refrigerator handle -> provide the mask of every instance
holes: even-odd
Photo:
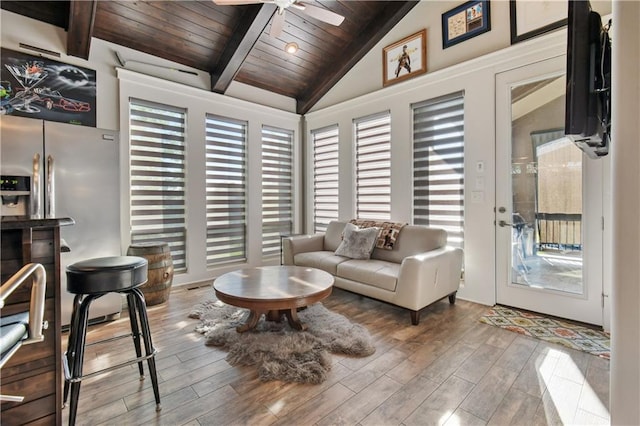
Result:
[[[47,201],[46,206],[47,211],[46,212],[45,218],[55,218],[55,190],[54,167],[54,159],[50,154],[47,158],[47,174],[46,193],[46,197]]]
[[[30,213],[32,217],[37,219],[41,218],[41,191],[40,168],[40,154],[36,153],[33,157],[33,172],[31,186],[30,209]]]

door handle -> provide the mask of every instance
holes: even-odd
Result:
[[[40,157],[39,153],[35,153],[33,158],[32,173],[32,182],[31,184],[32,188],[30,199],[31,206],[30,206],[32,218],[41,218],[41,206],[40,202],[41,198],[40,191],[41,191],[40,174]]]
[[[45,218],[55,218],[55,184],[54,163],[54,159],[50,154],[47,158],[47,168],[46,197],[48,202],[46,204],[46,211]]]
[[[499,226],[502,227],[508,226],[512,227],[514,225],[511,223],[509,223],[503,220],[500,220],[498,223]]]

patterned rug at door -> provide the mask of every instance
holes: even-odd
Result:
[[[559,344],[569,348],[579,350],[608,359],[610,358],[610,337],[608,333],[554,318],[547,317],[541,314],[519,311],[515,309],[501,306],[495,306],[480,318],[480,322],[550,342]]]

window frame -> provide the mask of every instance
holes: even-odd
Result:
[[[391,220],[391,167],[392,163],[391,134],[391,112],[387,110],[381,112],[353,119],[354,151],[354,208],[356,219]],[[387,179],[387,186],[374,186],[371,182]],[[376,198],[386,198],[385,202],[376,206]],[[387,158],[382,158],[383,154],[376,156],[376,152],[381,153],[380,148],[383,148]],[[359,138],[359,130],[365,133],[366,138]],[[382,131],[385,127],[389,128],[384,134],[376,133]],[[375,139],[384,139],[384,141],[375,143]],[[363,145],[359,144],[361,141],[367,142]],[[363,176],[360,172],[367,172]],[[365,209],[365,204],[370,207]],[[364,127],[360,130],[360,124]],[[361,147],[364,152],[360,152]],[[383,169],[379,167],[385,165]]]
[[[129,210],[129,237],[132,244],[163,241],[167,243],[170,249],[175,273],[187,272],[188,266],[186,185],[187,165],[187,109],[137,98],[129,98],[128,107],[128,124],[130,144],[128,148]],[[136,116],[132,111],[148,109],[145,113],[139,112]],[[146,174],[134,172],[143,169],[148,169]],[[168,119],[171,115],[178,116],[174,121]],[[159,204],[152,202],[159,199],[165,201]],[[144,128],[135,122],[146,123]],[[168,178],[174,185],[166,185]]]
[[[280,256],[281,237],[292,234],[294,229],[295,213],[295,154],[294,150],[295,132],[289,129],[280,128],[275,126],[263,124],[261,131],[262,148],[261,153],[262,183],[262,243],[261,247],[263,260]],[[265,220],[267,211],[273,212],[275,208],[279,212],[275,227],[272,220]],[[280,197],[284,192],[280,190],[287,185],[282,185],[287,178],[287,174],[281,171],[288,168],[288,191],[284,190],[285,198]],[[288,226],[282,226],[283,219],[289,219]],[[288,156],[283,157],[276,154],[288,151]],[[273,183],[267,192],[265,182]],[[289,210],[286,218],[282,217],[283,210]],[[280,137],[279,142],[269,142],[269,139],[275,139]],[[276,162],[280,168],[279,172],[274,170]],[[266,180],[265,175],[273,176],[271,180]],[[271,202],[276,199],[273,195],[277,195],[277,204]],[[272,197],[265,196],[268,192]],[[285,158],[284,162],[278,160]],[[268,134],[272,135],[266,138]]]
[[[339,124],[334,124],[311,131],[311,161],[313,165],[312,176],[313,193],[312,214],[312,233],[325,232],[330,221],[339,219],[339,201],[340,193],[339,174],[340,160],[339,156],[340,140]],[[318,210],[318,203],[326,207]],[[322,162],[322,166],[318,167],[318,162]],[[319,216],[319,212],[323,212],[323,216]],[[335,202],[330,200],[335,197]],[[332,189],[336,192],[331,194]]]
[[[465,109],[465,99],[463,90],[412,104],[411,105],[412,133],[412,220],[414,224],[439,227],[447,230],[448,244],[455,247],[464,248],[465,182],[464,156],[465,152],[465,123],[464,119]],[[457,109],[450,108],[452,114],[458,114],[462,120],[441,119],[437,121],[431,117],[428,118],[435,130],[439,125],[444,131],[440,133],[432,132],[436,139],[441,139],[445,136],[449,135],[450,142],[442,144],[442,149],[448,152],[442,154],[441,158],[448,159],[459,157],[455,164],[461,169],[457,174],[458,183],[454,183],[456,172],[447,174],[447,166],[436,165],[436,172],[432,175],[434,180],[450,181],[449,188],[439,189],[450,194],[436,195],[438,202],[433,203],[438,209],[431,209],[432,203],[429,199],[428,203],[416,204],[417,200],[430,196],[423,193],[430,190],[428,185],[416,186],[416,175],[429,173],[428,169],[422,168],[417,172],[416,167],[417,159],[416,155],[417,151],[416,145],[423,145],[420,150],[432,148],[437,145],[427,146],[424,140],[416,141],[416,129],[416,110],[432,107],[439,107],[447,104],[455,104]],[[450,205],[459,205],[459,214],[455,220],[448,220],[447,213],[456,209],[446,208]],[[429,213],[417,215],[416,210],[435,210],[443,213],[436,220],[436,215],[430,218]],[[427,155],[422,157],[422,161],[434,161]],[[455,145],[461,145],[457,155]],[[462,134],[455,136],[455,127],[460,129],[456,132]],[[421,176],[422,180],[429,179],[425,176]],[[454,186],[459,186],[456,194]],[[425,132],[427,127],[420,131]],[[454,225],[457,220],[458,226]]]
[[[205,185],[206,235],[205,244],[206,254],[205,263],[207,268],[211,269],[229,264],[246,262],[248,257],[247,231],[248,213],[248,140],[249,123],[245,120],[239,120],[212,113],[207,113],[204,121],[205,143]],[[209,202],[215,198],[234,200],[228,204]],[[219,123],[216,128],[208,126],[210,121]],[[210,161],[209,158],[219,158],[215,161]],[[218,144],[214,145],[213,140],[217,140]],[[236,170],[242,171],[237,175]],[[233,155],[238,152],[242,155]]]

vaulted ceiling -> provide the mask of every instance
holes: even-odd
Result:
[[[198,1],[113,1],[78,0],[70,1],[17,1],[1,0],[0,8],[63,28],[68,33],[66,55],[89,59],[92,38],[97,38],[201,70],[210,74],[212,91],[224,94],[233,80],[296,99],[297,113],[304,114],[325,94],[390,30],[416,5],[418,1],[406,1],[302,0],[303,2],[344,16],[344,21],[338,26],[326,23],[295,7],[286,8],[282,32],[276,37],[269,34],[278,7],[270,1],[239,5],[219,5],[210,0]],[[300,47],[296,54],[285,53],[285,44],[294,42]]]

